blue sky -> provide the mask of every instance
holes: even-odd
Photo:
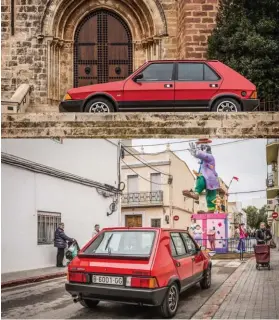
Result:
[[[215,157],[216,163],[216,169],[220,177],[228,184],[233,176],[239,177],[239,182],[234,181],[231,186],[229,192],[233,193],[238,192],[260,190],[266,190],[266,184],[267,169],[266,160],[266,139],[251,139],[242,141],[229,139],[212,139],[212,152]],[[244,208],[248,205],[255,205],[256,207],[260,207],[266,204],[266,193],[264,192],[230,195],[229,201],[241,201]],[[190,140],[188,139],[142,139],[132,141],[133,146],[142,145],[146,145],[177,142]],[[191,169],[198,170],[198,161],[187,151],[176,152],[176,155],[186,162]],[[158,152],[166,150],[166,145],[160,146],[144,147],[144,152]],[[171,144],[171,150],[179,150],[189,148],[189,143],[187,142],[183,143]],[[137,150],[141,151],[141,147],[136,147]],[[215,146],[213,145],[223,144],[225,145]]]

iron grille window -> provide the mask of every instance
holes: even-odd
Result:
[[[161,225],[161,219],[151,219],[151,227],[159,227],[160,229]]]
[[[49,244],[53,244],[54,240],[54,233],[58,226],[61,221],[61,213],[49,212],[45,212],[39,211],[37,215],[38,219],[37,221],[38,225],[37,230],[38,234],[37,235],[37,240],[39,245]]]

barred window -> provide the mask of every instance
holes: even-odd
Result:
[[[161,225],[161,219],[151,219],[151,227],[159,227],[160,229]]]
[[[48,212],[38,211],[37,218],[38,228],[37,233],[38,231],[37,237],[37,241],[39,245],[48,244],[53,244],[54,242],[54,235],[55,231],[60,223],[61,223],[61,213],[52,212]]]

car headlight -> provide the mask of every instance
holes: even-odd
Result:
[[[64,101],[67,100],[72,100],[72,97],[67,93],[64,97],[63,99]]]

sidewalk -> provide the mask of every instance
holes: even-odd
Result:
[[[49,268],[44,268],[32,270],[8,273],[1,274],[1,288],[11,287],[24,284],[43,281],[46,280],[61,277],[63,277],[67,275],[67,268],[47,267]]]
[[[255,268],[256,263],[254,258],[250,259],[242,264],[206,302],[203,306],[193,317],[193,319],[279,319],[279,253],[277,249],[271,250],[271,269],[270,271],[264,268],[259,271]]]

